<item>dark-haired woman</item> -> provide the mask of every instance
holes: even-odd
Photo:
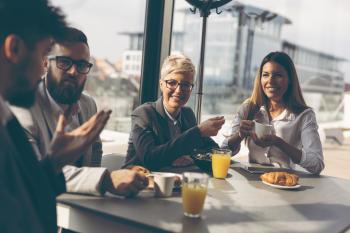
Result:
[[[319,174],[324,168],[323,154],[315,114],[313,110],[307,106],[302,95],[295,67],[292,60],[286,53],[280,52],[271,52],[263,59],[258,72],[251,97],[244,102],[241,106],[233,121],[232,135],[224,141],[223,146],[231,148],[235,153],[239,153],[241,140],[245,139],[249,150],[249,162],[264,164],[272,164],[284,168],[294,169],[297,164],[314,174]],[[259,139],[254,132],[254,120],[264,124],[269,124],[273,126],[273,133]]]

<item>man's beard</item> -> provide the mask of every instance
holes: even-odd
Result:
[[[53,74],[51,68],[49,68],[46,79],[47,79],[47,88],[49,92],[52,97],[57,103],[62,104],[70,105],[76,103],[80,98],[82,92],[84,88],[85,82],[84,82],[80,87],[78,82],[76,81],[77,77],[72,77],[67,75],[64,77],[62,77],[61,81],[57,81],[53,78]]]
[[[7,99],[10,104],[13,105],[20,107],[29,108],[34,104],[35,100],[35,95],[36,89],[32,90],[20,91],[16,91],[13,95],[8,96],[8,98]]]

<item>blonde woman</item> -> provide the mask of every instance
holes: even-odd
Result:
[[[217,147],[217,144],[209,137],[216,135],[224,123],[224,117],[218,117],[212,118],[198,125],[194,114],[191,108],[185,106],[189,99],[194,85],[195,68],[190,59],[183,55],[170,55],[164,62],[161,71],[161,77],[159,84],[162,95],[156,102],[145,103],[134,110],[132,114],[132,131],[130,135],[126,161],[124,166],[135,165],[140,165],[152,170],[158,170],[164,167],[184,165],[188,165],[193,162],[189,157],[183,156],[193,153],[194,149],[199,149]]]
[[[295,67],[291,59],[286,53],[280,52],[271,52],[263,60],[261,64],[254,84],[254,88],[251,97],[242,104],[233,121],[232,136],[224,141],[223,146],[231,148],[235,153],[239,153],[241,140],[245,139],[249,150],[249,161],[261,164],[271,164],[286,168],[294,169],[296,163],[311,173],[318,174],[323,170],[324,165],[322,148],[318,132],[318,127],[314,111],[307,106],[302,95]],[[273,134],[258,138],[254,132],[254,121],[266,124],[271,124],[273,127]]]

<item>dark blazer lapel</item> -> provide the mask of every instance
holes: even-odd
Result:
[[[163,99],[161,96],[155,103],[155,107],[156,111],[160,117],[158,124],[159,124],[157,128],[158,133],[159,133],[158,138],[160,138],[161,142],[162,143],[166,142],[170,140],[170,134],[168,126],[168,118],[165,112],[163,104]]]
[[[183,132],[188,129],[192,127],[188,121],[188,119],[187,121],[188,117],[186,117],[186,111],[185,113],[184,108],[181,109],[180,122],[181,132]]]
[[[161,117],[165,119],[167,118],[167,116],[164,109],[163,103],[163,99],[162,97],[160,98],[155,102],[156,108],[156,110]]]
[[[87,108],[83,108],[82,105],[81,101],[79,99],[78,103],[79,109],[78,116],[79,124],[81,125],[88,120],[87,117],[89,115],[88,110]]]
[[[80,157],[75,163],[76,166],[81,167],[85,164],[90,164],[92,155],[91,147],[89,147],[89,149],[83,154]],[[81,125],[88,120],[87,117],[88,115],[87,108],[82,108],[80,99],[78,102],[79,108],[78,117],[79,125]]]
[[[193,112],[189,107],[182,107],[181,110],[180,118],[180,122],[181,132],[183,132],[197,125],[197,122]]]
[[[43,79],[38,88],[38,96],[37,100],[39,104],[41,107],[40,108],[43,113],[44,119],[49,129],[50,136],[52,137],[56,129],[57,122],[54,119],[54,117],[52,117],[53,112],[46,89],[45,79]]]

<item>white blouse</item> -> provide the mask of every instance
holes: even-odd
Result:
[[[299,165],[307,170],[311,173],[318,174],[322,171],[324,167],[322,147],[318,131],[318,127],[314,111],[310,107],[297,115],[285,109],[278,117],[270,121],[265,107],[261,107],[259,111],[254,115],[254,120],[261,123],[273,125],[274,134],[280,137],[287,143],[301,150],[302,152],[302,156]],[[251,138],[248,138],[247,142],[249,151],[249,162],[264,164],[273,164],[285,168],[294,169],[295,165],[288,155],[275,146],[263,148],[255,144]],[[242,117],[247,115],[247,104],[243,104],[233,119],[232,134],[237,133],[239,129],[240,122],[245,118]],[[228,147],[228,138],[223,143],[222,147]],[[235,154],[239,152],[240,146],[233,152]]]

